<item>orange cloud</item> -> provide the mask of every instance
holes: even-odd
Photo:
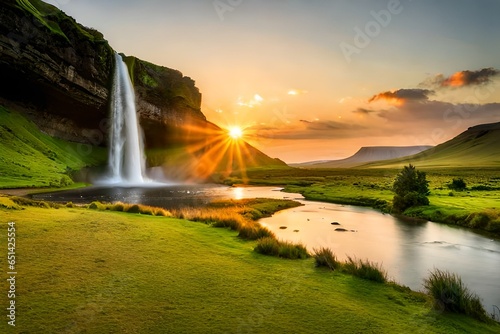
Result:
[[[422,86],[433,87],[437,88],[442,87],[460,87],[476,85],[480,85],[490,83],[493,77],[500,74],[500,70],[493,68],[483,68],[483,69],[475,71],[466,70],[457,72],[446,78],[443,74],[439,74],[433,77],[428,79],[419,85]]]
[[[441,84],[444,86],[458,87],[463,86],[466,84],[466,78],[464,72],[456,72],[447,79],[442,82]]]
[[[428,100],[428,96],[434,92],[426,89],[400,89],[398,90],[382,92],[371,97],[368,101],[369,103],[381,100],[393,105],[400,106],[411,100],[416,101]]]

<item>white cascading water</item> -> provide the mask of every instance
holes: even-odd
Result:
[[[135,104],[135,96],[132,84],[129,75],[127,67],[122,58],[119,54],[115,53],[115,68],[113,80],[113,86],[111,94],[111,126],[109,152],[109,173],[111,178],[110,182],[114,183],[137,184],[144,183],[145,160],[142,137],[142,131],[138,122]]]

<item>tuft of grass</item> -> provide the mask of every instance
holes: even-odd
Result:
[[[126,212],[131,213],[141,213],[141,210],[139,205],[137,204],[133,204],[131,205],[126,208],[125,209]]]
[[[172,212],[174,216],[178,218],[210,224],[214,227],[220,227],[229,228],[236,231],[240,230],[242,226],[246,224],[245,220],[242,216],[238,214],[237,210],[230,208],[222,208],[218,209],[214,208],[183,208],[181,209],[175,210]]]
[[[255,248],[254,249],[256,252],[264,255],[277,256],[279,255],[279,243],[277,239],[272,237],[266,237],[259,239],[257,244]]]
[[[43,208],[59,208],[63,206],[61,205],[56,203],[43,201],[38,201],[27,198],[26,197],[10,196],[9,198],[15,203],[20,206],[38,207]]]
[[[171,213],[168,211],[164,209],[160,208],[155,208],[154,211],[154,215],[156,216],[171,217]]]
[[[111,211],[116,211],[121,212],[125,211],[125,206],[127,205],[121,202],[114,202],[110,208]]]
[[[249,224],[245,225],[240,228],[238,237],[248,240],[257,240],[266,237],[276,238],[273,232],[257,223],[254,224]]]
[[[4,196],[0,196],[0,208],[2,208],[12,210],[18,210],[22,208],[17,204],[8,197]]]
[[[489,321],[487,314],[482,305],[480,299],[475,293],[471,292],[458,275],[445,271],[434,269],[424,281],[424,286],[429,295],[434,299],[434,304],[435,308],[444,311],[455,313],[465,314],[481,321],[485,322]]]
[[[95,201],[88,205],[89,209],[105,211],[103,210],[141,214],[145,215],[158,216],[171,217],[172,215],[170,212],[164,209],[145,205],[137,204],[130,204],[119,202],[111,203],[103,203]]]
[[[312,250],[314,251],[313,256],[315,260],[315,266],[318,267],[326,267],[332,270],[335,270],[340,268],[341,264],[337,259],[335,255],[330,248],[322,247],[321,248]]]
[[[275,256],[283,258],[292,259],[305,259],[310,256],[307,251],[304,245],[300,244],[295,244],[290,242],[284,241],[280,241],[272,237],[265,237],[260,239],[259,239],[257,244],[254,250],[258,253],[265,255]]]
[[[210,208],[225,209],[233,209],[249,220],[258,220],[265,217],[268,217],[281,210],[301,206],[299,202],[288,200],[264,198],[248,198],[250,199],[232,200],[221,200],[213,201],[209,206]]]
[[[278,256],[282,258],[293,259],[306,259],[310,257],[310,255],[304,245],[300,243],[295,243],[283,241],[279,241],[279,251]]]
[[[347,260],[342,267],[344,271],[358,277],[369,280],[381,283],[387,282],[387,273],[382,267],[382,266],[374,262],[367,260],[356,259],[355,257],[347,256]]]
[[[106,208],[106,206],[102,203],[98,201],[94,201],[88,205],[88,209],[97,210],[105,210]]]

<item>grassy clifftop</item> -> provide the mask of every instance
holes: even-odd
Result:
[[[0,105],[0,188],[64,186],[73,183],[68,175],[72,172],[86,166],[105,163],[107,151],[103,148],[99,148],[87,145],[72,143],[51,137],[41,132],[35,125],[20,114]]]
[[[18,0],[14,1],[10,1],[12,5],[32,15],[43,25],[48,28],[51,32],[60,36],[69,42],[70,40],[65,33],[70,27],[73,33],[75,32],[84,38],[96,42],[106,42],[102,34],[94,29],[85,27],[79,24],[72,18],[63,13],[62,11],[51,5],[39,0]]]
[[[144,97],[152,103],[156,105],[160,105],[168,104],[175,105],[180,98],[185,106],[195,111],[200,110],[201,100],[201,95],[193,80],[183,75],[180,71],[151,63],[137,58],[133,56],[125,56],[124,60],[128,67],[129,73],[131,73],[131,79],[136,89],[140,90]]]

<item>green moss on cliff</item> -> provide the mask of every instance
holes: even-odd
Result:
[[[85,27],[77,23],[72,17],[68,16],[63,12],[57,8],[40,0],[16,0],[17,7],[29,15],[32,15],[39,22],[50,30],[54,34],[58,35],[66,40],[66,41],[71,43],[71,39],[70,35],[75,33],[81,37],[92,42],[103,43],[107,43],[101,33],[94,29]]]
[[[176,70],[156,65],[132,56],[124,56],[124,60],[128,67],[133,82],[135,86],[139,86],[148,92],[148,97],[152,97],[150,103],[157,105],[166,105],[175,106],[180,103],[194,110],[199,110],[201,103],[201,95],[196,87],[194,82],[191,78],[183,76],[181,72]]]
[[[92,165],[103,164],[106,160],[106,150],[102,148],[69,142],[54,138],[40,132],[36,125],[28,120],[18,113],[0,106],[0,188],[36,187],[55,186],[65,186],[73,183],[69,176],[70,172]]]
[[[157,82],[150,76],[146,73],[141,77],[141,82],[147,86],[154,88],[158,86],[158,82]]]

